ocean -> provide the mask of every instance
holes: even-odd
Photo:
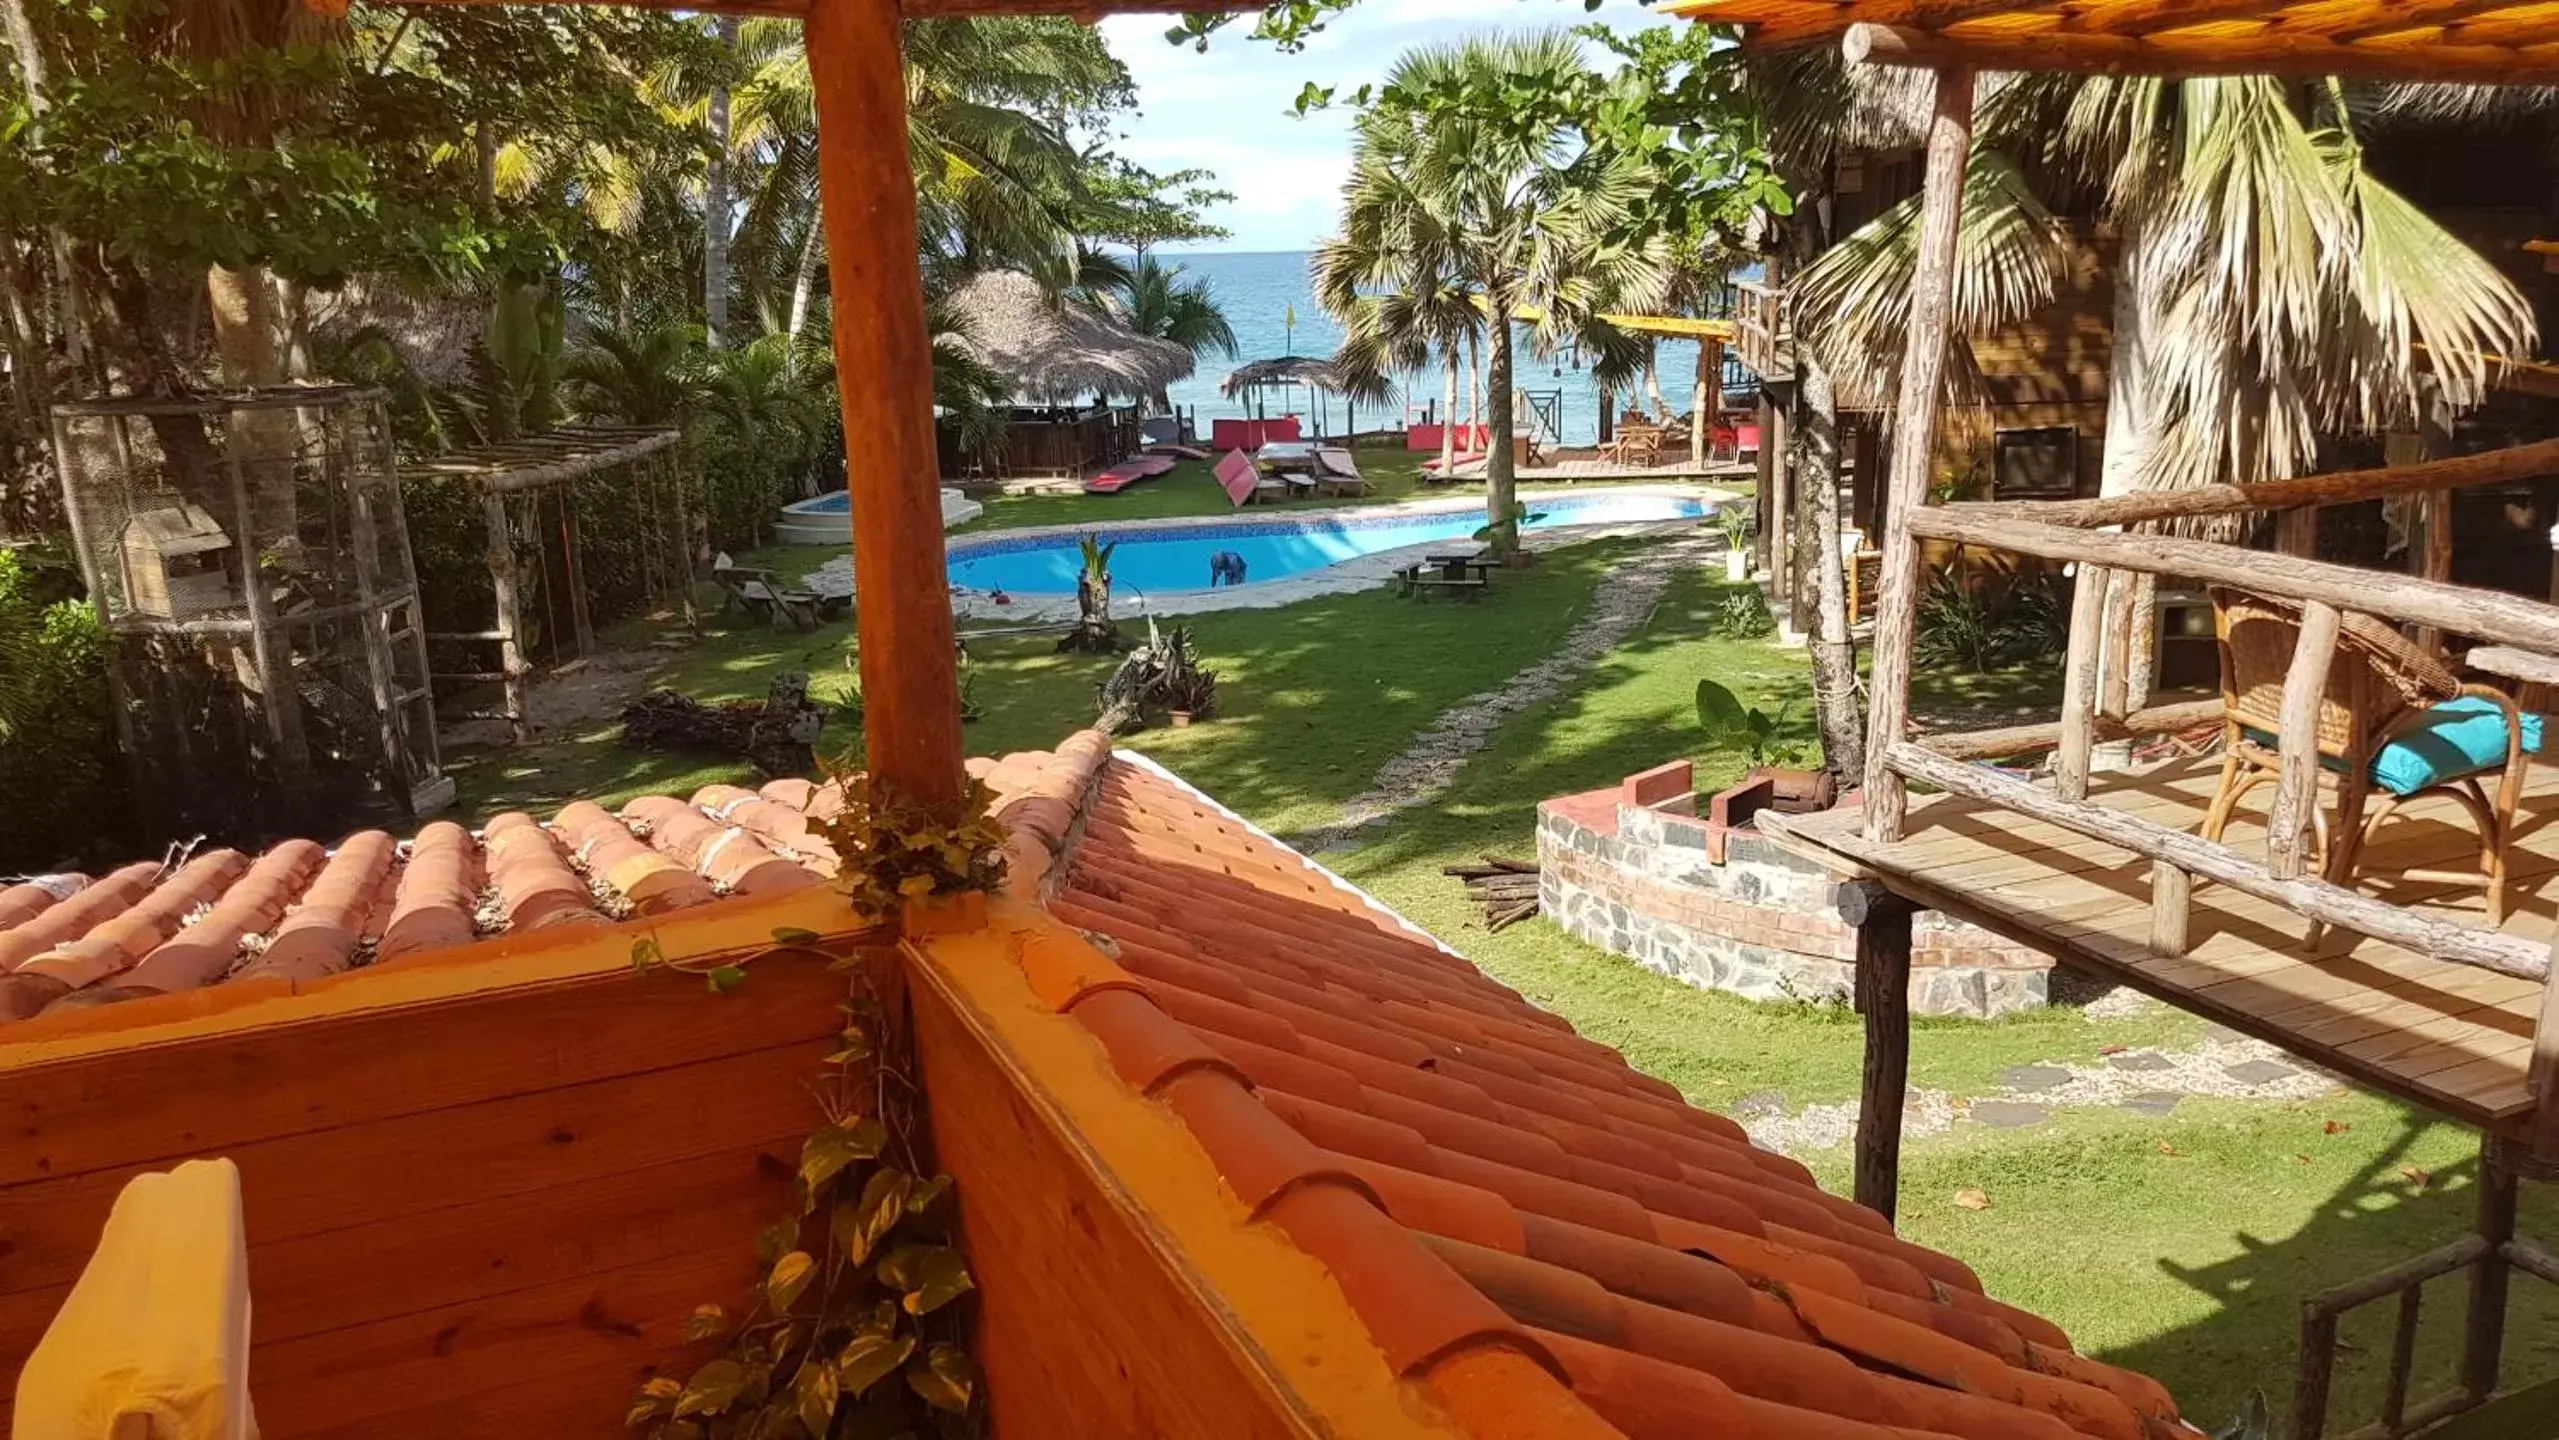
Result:
[[[1341,339],[1340,329],[1312,298],[1308,251],[1190,253],[1159,252],[1158,259],[1208,283],[1235,332],[1239,350],[1234,362],[1214,353],[1204,356],[1194,376],[1169,391],[1174,404],[1197,413],[1203,433],[1213,418],[1245,416],[1243,408],[1218,393],[1222,380],[1237,363],[1292,354],[1319,357],[1331,356]],[[1529,354],[1523,329],[1515,363],[1515,384],[1524,391],[1557,393],[1562,444],[1586,446],[1595,443],[1599,411],[1598,389],[1569,353],[1540,358]],[[1417,419],[1425,402],[1436,407],[1444,394],[1444,374],[1435,372],[1408,378],[1399,397],[1380,412],[1364,406],[1354,418],[1362,430],[1393,426],[1409,412]],[[1666,338],[1659,347],[1660,385],[1674,415],[1688,409],[1699,346],[1693,342]],[[1328,431],[1339,433],[1346,422],[1339,397],[1320,397]],[[1298,389],[1286,409],[1314,421],[1318,398]],[[1283,413],[1274,395],[1269,414]],[[1460,416],[1466,404],[1461,380]],[[1617,397],[1622,410],[1631,397]],[[1293,307],[1295,326],[1287,325]]]

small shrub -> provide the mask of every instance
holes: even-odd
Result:
[[[1951,566],[1933,577],[1918,603],[1913,656],[1921,666],[1981,673],[2060,653],[2067,642],[2068,608],[2056,583],[2041,573],[1970,584]]]
[[[105,669],[105,639],[94,607],[84,598],[59,598],[72,586],[59,567],[31,559],[17,550],[0,548],[0,818],[0,874],[45,865],[88,851],[115,834],[129,808],[115,746]]]
[[[1775,621],[1762,595],[1755,589],[1733,591],[1724,598],[1715,612],[1714,626],[1717,633],[1729,638],[1749,640],[1765,637],[1775,630]]]

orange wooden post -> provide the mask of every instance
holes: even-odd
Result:
[[[869,772],[908,802],[955,803],[964,788],[954,627],[946,571],[931,390],[932,358],[924,314],[913,178],[910,172],[899,10],[893,0],[815,0],[806,17],[804,42],[812,75],[819,129],[819,171],[828,249],[839,391],[846,441],[856,577],[857,620]]]

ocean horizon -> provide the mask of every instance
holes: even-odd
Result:
[[[1234,330],[1239,349],[1233,361],[1214,353],[1202,356],[1193,377],[1170,388],[1169,397],[1177,406],[1197,412],[1203,432],[1209,419],[1245,416],[1244,408],[1219,393],[1224,377],[1243,362],[1289,355],[1329,357],[1341,343],[1341,329],[1314,299],[1309,272],[1311,250],[1155,252],[1162,264],[1181,267],[1185,278],[1205,280]],[[1596,442],[1600,397],[1587,369],[1568,353],[1539,358],[1530,353],[1523,334],[1515,359],[1515,386],[1530,392],[1559,392],[1562,443],[1585,446]],[[1360,429],[1389,428],[1443,402],[1445,375],[1437,371],[1405,378],[1396,397],[1383,407],[1363,406],[1347,418],[1339,397],[1316,397],[1295,389],[1285,410],[1315,421],[1319,400],[1329,430],[1339,432],[1354,417]],[[1688,410],[1700,346],[1690,341],[1666,338],[1658,350],[1661,389],[1673,415]],[[1631,403],[1650,409],[1639,385],[1637,395],[1615,397],[1621,410]],[[1269,414],[1284,413],[1275,396]],[[1466,406],[1461,380],[1460,415]]]

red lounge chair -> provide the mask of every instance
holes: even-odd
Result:
[[[1085,483],[1083,487],[1087,493],[1103,494],[1114,493],[1138,481],[1165,473],[1176,463],[1171,456],[1147,455],[1130,459],[1103,471]]]
[[[1239,448],[1230,450],[1214,469],[1215,476],[1235,506],[1240,507],[1251,502],[1259,482],[1258,472],[1248,456]]]
[[[1214,452],[1209,449],[1173,442],[1154,442],[1145,447],[1148,455],[1183,459],[1206,460],[1212,458]]]

